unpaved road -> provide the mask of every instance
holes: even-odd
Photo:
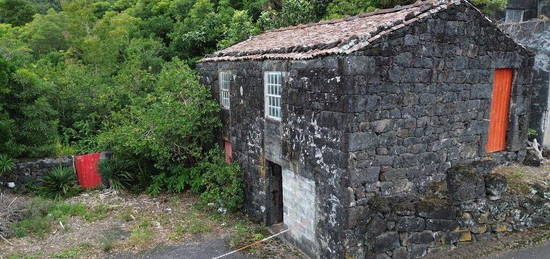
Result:
[[[194,244],[189,244],[176,246],[158,247],[148,251],[140,253],[126,253],[116,254],[106,257],[110,259],[132,259],[136,258],[143,259],[170,259],[175,258],[210,259],[229,252],[225,245],[226,240],[222,239],[216,239]],[[254,258],[238,252],[231,255],[224,257],[224,259],[250,259]]]
[[[545,243],[538,246],[512,251],[507,252],[499,255],[486,257],[489,259],[546,259],[550,258],[550,241],[545,242]]]

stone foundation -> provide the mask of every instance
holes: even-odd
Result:
[[[497,172],[488,172],[485,164],[481,167],[456,167],[449,170],[445,181],[432,185],[432,192],[421,198],[415,197],[384,198],[380,197],[373,197],[369,202],[369,210],[363,219],[365,233],[364,252],[368,257],[385,258],[418,258],[433,253],[454,248],[461,243],[465,243],[488,239],[506,232],[525,229],[550,223],[550,189],[539,185],[529,186],[525,193],[519,193],[507,190],[507,180]]]

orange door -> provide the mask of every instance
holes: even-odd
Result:
[[[488,139],[486,147],[486,152],[496,152],[505,150],[506,146],[506,138],[508,123],[508,119],[512,84],[513,70],[511,69],[496,69],[494,76],[494,82],[491,105],[490,121]]]

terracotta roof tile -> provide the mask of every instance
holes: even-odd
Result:
[[[220,61],[275,59],[308,59],[322,55],[341,54],[347,54],[365,47],[373,40],[413,22],[436,13],[453,5],[463,3],[463,0],[425,0],[411,5],[376,11],[342,19],[314,23],[289,27],[267,31],[261,34],[227,48],[206,56],[200,62]]]

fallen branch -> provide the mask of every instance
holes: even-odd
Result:
[[[12,246],[14,246],[14,244],[12,243],[4,237],[1,235],[0,234],[0,238],[6,242],[7,243],[11,245]]]
[[[10,208],[12,204],[16,201],[18,197],[15,197],[12,201],[12,203],[11,201],[7,208],[8,210]]]

